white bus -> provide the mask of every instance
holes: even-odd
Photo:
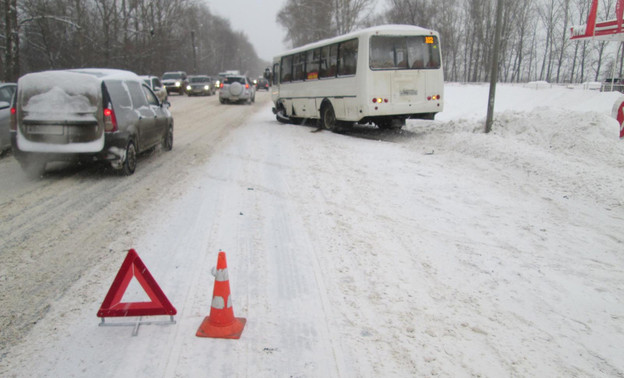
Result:
[[[324,128],[335,132],[355,123],[373,123],[380,128],[401,128],[409,118],[434,119],[435,114],[443,110],[442,98],[444,85],[439,38],[436,31],[408,25],[385,25],[365,29],[341,36],[317,42],[288,51],[274,58],[272,70],[272,98],[277,119],[282,122],[298,122],[305,119],[317,119]]]

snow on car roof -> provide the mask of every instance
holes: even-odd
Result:
[[[37,72],[27,74],[19,78],[18,83],[18,91],[27,97],[51,90],[53,88],[59,88],[70,94],[80,94],[89,96],[93,98],[99,98],[101,83],[106,80],[129,80],[142,82],[138,75],[132,72],[123,70],[111,69],[84,68],[82,69],[54,70]]]
[[[49,119],[66,119],[71,115],[75,118],[77,113],[93,113],[97,108],[102,96],[101,89],[102,82],[109,80],[121,80],[142,82],[138,75],[130,71],[110,69],[83,68],[85,69],[54,70],[31,73],[20,77],[18,81],[18,102],[22,104],[23,110],[28,112],[30,117],[38,117],[43,114]]]
[[[22,86],[28,83],[36,82],[44,80],[47,82],[57,82],[62,87],[68,88],[68,80],[71,86],[77,86],[86,85],[91,86],[94,84],[98,84],[105,80],[132,80],[141,81],[138,75],[130,71],[114,69],[83,68],[81,69],[55,70],[44,71],[26,74],[19,79],[18,83]],[[80,80],[76,80],[76,75],[84,75]]]

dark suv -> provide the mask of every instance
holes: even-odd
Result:
[[[174,71],[172,72],[165,72],[162,77],[162,83],[165,87],[168,94],[172,92],[176,92],[180,95],[185,94],[185,89],[188,84],[187,76],[186,72],[182,71]]]
[[[262,77],[260,78],[258,78],[256,86],[257,88],[257,90],[264,90],[269,91],[269,84],[268,80]]]
[[[32,176],[38,176],[43,172],[47,163],[53,161],[90,161],[99,160],[111,162],[112,167],[127,175],[134,173],[137,162],[137,154],[160,144],[166,150],[171,150],[173,145],[173,119],[167,107],[161,103],[149,87],[135,74],[128,71],[105,69],[76,69],[74,70],[46,71],[24,75],[19,79],[14,111],[11,122],[11,139],[14,155],[26,173]]]
[[[189,76],[188,80],[188,84],[186,87],[186,91],[187,95],[191,96],[196,95],[207,95],[209,96],[215,94],[215,89],[214,84],[212,80],[209,76],[203,75],[196,75],[194,76]]]

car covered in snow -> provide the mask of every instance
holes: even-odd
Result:
[[[219,93],[219,98],[221,105],[230,102],[245,102],[249,104],[255,101],[255,87],[247,77],[238,75],[231,75],[223,78]]]
[[[14,155],[26,173],[36,177],[44,171],[47,163],[54,161],[107,161],[116,169],[126,175],[134,174],[139,153],[159,145],[165,150],[171,150],[173,145],[173,119],[166,105],[162,103],[140,77],[129,71],[105,69],[73,69],[69,70],[47,71],[27,74],[18,79],[14,113],[11,122],[11,139]]]

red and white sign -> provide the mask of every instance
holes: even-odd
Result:
[[[115,278],[97,314],[98,317],[115,317],[138,316],[161,315],[175,315],[177,312],[158,285],[134,249],[130,249]],[[151,301],[149,302],[121,302],[127,288],[133,277],[135,277]]]

